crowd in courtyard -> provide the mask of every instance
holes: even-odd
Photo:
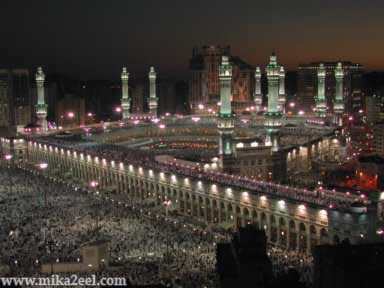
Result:
[[[103,195],[102,191],[91,191],[55,180],[50,179],[29,171],[2,164],[0,176],[0,220],[2,224],[0,228],[0,265],[8,265],[13,275],[26,276],[41,275],[40,264],[74,261],[79,261],[81,244],[97,240],[107,240],[110,244],[109,252],[111,265],[123,268],[113,272],[107,270],[99,272],[97,276],[118,276],[125,277],[133,284],[173,283],[173,288],[177,282],[180,287],[217,287],[217,276],[215,271],[216,243],[230,240],[231,234],[220,230],[209,229],[192,219],[171,213],[166,216],[164,206],[155,206],[137,201],[126,201]],[[300,269],[303,281],[310,283],[310,261],[301,255],[280,253],[275,249],[269,249],[276,273],[283,273],[288,266]]]

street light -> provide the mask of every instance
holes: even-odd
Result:
[[[43,174],[44,172],[44,171],[48,166],[48,164],[44,162],[38,164],[39,170],[40,168]],[[44,191],[44,200],[45,206],[46,208],[48,203],[47,198],[47,189],[43,189]]]

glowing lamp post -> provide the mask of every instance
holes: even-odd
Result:
[[[168,201],[164,201],[163,203],[165,207],[166,217],[168,217],[168,211],[169,205],[170,207],[172,205],[172,201],[170,200],[166,200]]]
[[[4,154],[4,159],[8,161],[12,159],[14,157],[10,154],[6,154],[5,156]]]
[[[42,172],[44,175],[44,172],[48,166],[48,164],[44,162],[41,163],[40,164],[39,162],[38,167]],[[46,208],[48,203],[47,196],[47,189],[44,189],[44,204]]]
[[[13,188],[12,179],[10,173],[10,172],[7,168],[8,179],[10,186],[9,185],[10,189],[9,190],[12,195],[12,186]],[[5,154],[4,157],[4,159],[8,162],[12,160],[13,156],[10,154]]]

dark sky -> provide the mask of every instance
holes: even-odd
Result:
[[[121,66],[126,65],[131,74],[140,75],[147,71],[150,65],[154,65],[159,74],[175,77],[187,75],[188,63],[193,46],[207,44],[231,45],[232,53],[241,57],[251,64],[265,65],[268,56],[273,49],[277,52],[279,62],[289,69],[294,69],[299,63],[315,60],[349,60],[365,64],[368,70],[384,69],[384,0],[223,0],[219,1],[201,0],[60,0],[0,0],[0,66],[16,66],[33,67],[42,64],[48,72],[59,72],[83,78],[119,78]]]

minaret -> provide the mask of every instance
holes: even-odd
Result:
[[[255,87],[254,96],[254,100],[256,107],[256,111],[258,111],[262,110],[262,101],[261,84],[261,72],[260,67],[256,67],[255,73],[254,78],[255,76]]]
[[[279,82],[280,72],[280,68],[277,64],[277,59],[274,53],[270,57],[270,62],[267,66],[266,69],[268,84],[268,109],[265,115],[265,126],[267,129],[269,138],[267,142],[272,143],[273,151],[277,151],[279,147],[279,132],[281,125],[281,119],[282,113],[278,106]]]
[[[38,97],[36,107],[35,105],[36,111],[37,123],[40,127],[41,125],[41,131],[45,133],[48,129],[47,120],[46,121],[47,114],[47,110],[48,106],[45,102],[45,93],[44,89],[45,75],[43,72],[42,67],[38,67],[37,72],[35,75],[36,82],[37,86],[37,95]]]
[[[234,124],[231,106],[231,99],[232,67],[229,61],[228,56],[222,56],[222,62],[219,68],[220,92],[220,103],[221,101],[220,109],[218,117],[218,128],[220,136],[219,143],[219,153],[221,164],[222,169],[227,172],[231,172],[233,168],[234,153],[233,140],[232,138],[233,134]]]
[[[279,93],[278,100],[280,108],[280,109],[284,115],[285,113],[285,105],[286,101],[285,86],[285,71],[283,66],[280,66],[279,77]]]
[[[127,121],[129,118],[130,102],[128,86],[129,74],[127,71],[126,67],[124,67],[123,66],[121,75],[122,87],[122,96],[121,100],[122,116],[122,120]]]
[[[342,118],[344,111],[344,100],[343,93],[344,71],[342,67],[342,63],[338,62],[336,69],[335,67],[336,88],[336,94],[335,98],[334,105],[335,123],[340,126],[342,126]]]
[[[156,73],[154,69],[154,67],[150,67],[149,78],[150,85],[149,86],[149,93],[148,104],[150,111],[149,110],[150,115],[157,117],[158,98],[156,96]]]
[[[320,63],[317,75],[318,77],[318,92],[316,102],[316,109],[319,117],[326,117],[326,108],[325,89],[325,79],[326,73],[325,68],[323,63]]]

